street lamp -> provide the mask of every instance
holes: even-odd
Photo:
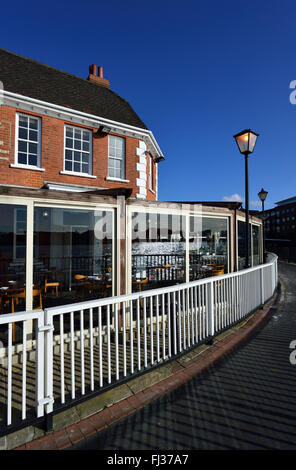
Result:
[[[245,235],[245,239],[246,247],[245,252],[246,256],[245,263],[245,268],[249,268],[249,193],[248,170],[248,156],[253,152],[256,142],[257,138],[259,134],[247,129],[233,136],[235,139],[239,149],[240,153],[245,156],[245,207],[246,217],[245,224],[246,222]]]
[[[263,263],[266,263],[266,259],[265,242],[265,225],[264,220],[265,222],[264,213],[264,202],[267,196],[268,192],[266,191],[262,188],[260,192],[258,193],[258,197],[259,197],[262,203],[262,217],[263,235]]]

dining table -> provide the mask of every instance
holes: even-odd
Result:
[[[25,290],[25,283],[20,281],[14,280],[7,280],[9,281],[4,281],[0,282],[0,303],[1,301],[0,312],[4,314],[5,308],[5,307],[8,303],[11,307],[11,303],[15,296],[24,292]]]

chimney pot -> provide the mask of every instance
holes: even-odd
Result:
[[[94,75],[96,76],[97,74],[97,66],[94,64],[93,64],[89,66],[89,74]]]
[[[107,88],[110,88],[110,84],[108,79],[103,78],[103,67],[101,66],[98,67],[98,75],[97,72],[97,65],[93,64],[89,66],[89,73],[88,80],[92,82]]]
[[[104,67],[100,66],[98,68],[98,77],[103,78],[103,68]]]

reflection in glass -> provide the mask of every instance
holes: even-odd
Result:
[[[245,222],[241,221],[238,221],[238,232],[237,236],[238,246],[238,269],[240,270],[245,268],[245,261],[246,257],[245,250]],[[249,263],[250,267],[252,264],[251,243],[251,239],[252,233],[251,228],[251,224],[249,224]]]
[[[1,220],[0,231],[0,313],[7,313],[25,310],[26,293],[25,292],[26,266],[26,243],[27,221],[27,211],[26,207],[19,205],[0,204],[0,216]]]
[[[132,220],[132,292],[170,285],[180,282],[185,282],[185,217],[177,215],[149,213],[133,213]]]
[[[43,298],[45,306],[59,305],[112,295],[112,213],[108,211],[98,211],[37,207],[34,211],[34,282],[40,281],[44,293]]]
[[[254,225],[252,227],[253,245],[253,266],[255,266],[260,264],[259,249],[259,227]]]
[[[228,220],[225,218],[217,218],[192,216],[190,219],[190,237],[189,244],[190,248],[189,261],[189,277],[190,281],[216,275],[227,273],[228,269]]]

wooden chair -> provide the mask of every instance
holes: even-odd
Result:
[[[18,293],[12,294],[9,296],[11,300],[11,313],[15,313],[15,306],[14,308],[15,303],[18,304],[18,300],[21,299],[26,299],[26,292],[25,288],[22,292]],[[42,309],[42,296],[41,289],[35,288],[33,288],[32,296],[33,298],[33,304],[34,302],[34,298],[38,297],[39,301],[39,303],[38,307],[33,308],[33,310]],[[13,322],[12,327],[12,337],[13,343],[15,340],[15,325]]]
[[[58,288],[60,284],[58,281],[54,281],[46,279],[45,278],[44,291],[45,295],[47,292],[47,288],[51,288],[56,291],[56,298],[58,295]]]
[[[213,269],[211,270],[211,274],[212,276],[216,276],[223,275],[224,273],[224,265],[223,268],[217,269]]]
[[[82,289],[82,294],[84,298],[85,288],[87,288],[90,283],[88,283],[84,280],[87,279],[87,276],[85,275],[76,274],[74,277],[76,281],[77,280],[80,281],[79,285],[75,287],[75,297],[77,297],[77,290]]]
[[[136,280],[133,281],[133,285],[134,284],[138,285],[139,289],[139,292],[143,291],[142,290],[142,285],[147,284],[149,280],[150,279],[146,278],[138,281]]]

